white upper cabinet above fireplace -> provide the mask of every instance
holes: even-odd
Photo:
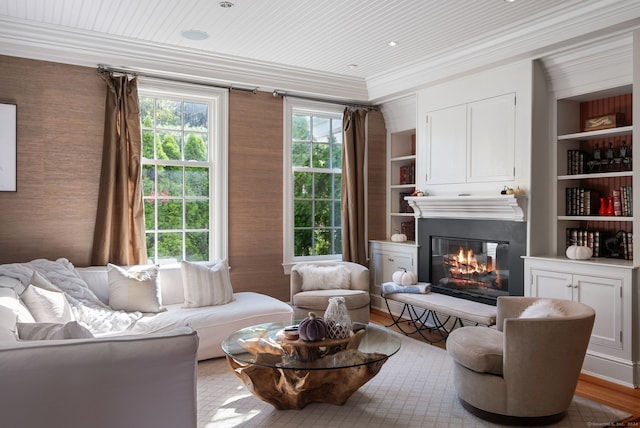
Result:
[[[427,184],[451,184],[471,182],[513,181],[515,169],[515,93],[511,93],[428,112],[425,118],[427,125],[426,145],[427,173]]]
[[[418,92],[417,165],[417,186],[431,195],[456,195],[462,193],[477,195],[497,195],[504,186],[528,190],[530,183],[531,123],[532,99],[532,63],[525,61],[452,80],[442,84],[426,88]]]

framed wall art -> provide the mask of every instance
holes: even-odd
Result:
[[[0,103],[0,191],[17,191],[17,185],[16,170],[17,168],[17,146],[16,142],[17,126],[17,105],[10,103]]]

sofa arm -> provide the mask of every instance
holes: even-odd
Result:
[[[0,402],[0,415],[5,426],[62,426],[70,428],[153,427],[197,427],[196,393],[198,336],[191,328],[180,328],[168,333],[109,337],[89,339],[17,342],[0,348],[0,390],[3,398]]]

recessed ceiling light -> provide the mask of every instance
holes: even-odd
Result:
[[[181,35],[185,38],[191,40],[204,40],[208,38],[209,34],[203,31],[199,30],[195,30],[191,29],[192,30],[186,30],[181,32]]]
[[[358,65],[356,64],[349,64],[348,67],[350,69],[354,69],[358,67]]]
[[[220,7],[225,8],[230,8],[234,6],[234,3],[227,1],[220,1],[219,4]]]
[[[400,42],[396,41],[393,40],[388,42],[388,46],[389,46],[393,47],[398,45],[399,43]]]

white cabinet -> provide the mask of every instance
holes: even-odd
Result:
[[[564,299],[578,301],[594,308],[598,315],[595,322],[592,333],[591,343],[606,346],[615,349],[622,349],[622,324],[623,320],[622,305],[622,291],[623,279],[613,277],[591,276],[533,268],[529,272],[530,277],[529,292],[525,293],[530,296]]]
[[[395,271],[404,270],[417,273],[417,246],[412,244],[388,242],[389,241],[370,241],[370,252],[371,256],[370,267],[371,297],[372,307],[386,311],[386,307],[381,298],[381,283],[392,281],[392,276]]]
[[[634,323],[632,314],[637,311],[637,270],[620,261],[596,263],[589,261],[577,262],[562,258],[547,258],[525,257],[525,296],[555,298],[579,301],[593,308],[597,313],[583,370],[591,374],[629,385],[638,386],[640,371],[637,353],[639,337],[638,322]]]
[[[513,180],[515,175],[515,93],[510,93],[498,96],[427,112],[425,119],[427,123],[426,153],[427,169],[427,184],[452,184],[472,182],[488,182]]]

